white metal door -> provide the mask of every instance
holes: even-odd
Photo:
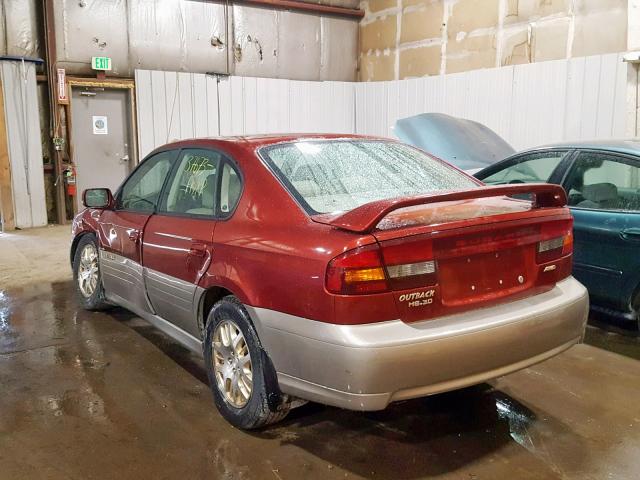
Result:
[[[81,88],[73,88],[72,97],[72,134],[74,149],[74,161],[77,171],[77,202],[80,207],[82,193],[86,188],[105,187],[115,191],[130,171],[133,163],[130,145],[130,126],[129,91],[121,89]]]

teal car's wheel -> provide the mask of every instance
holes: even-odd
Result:
[[[640,287],[636,293],[631,305],[636,317],[638,331],[640,332]]]

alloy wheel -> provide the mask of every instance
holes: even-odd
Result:
[[[236,408],[242,408],[247,404],[251,396],[253,386],[252,375],[252,363],[248,345],[245,338],[237,324],[231,320],[223,320],[215,328],[212,345],[213,355],[212,361],[218,389],[223,395],[227,403]]]
[[[98,285],[99,272],[98,257],[96,246],[90,243],[83,247],[80,258],[77,277],[78,284],[80,291],[84,297],[88,298],[92,296]]]

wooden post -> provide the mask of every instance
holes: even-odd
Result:
[[[4,99],[2,86],[0,83],[0,219],[2,223],[0,226],[0,231],[15,230],[15,223],[11,172],[4,110]]]

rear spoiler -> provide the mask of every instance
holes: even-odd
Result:
[[[382,219],[395,210],[418,205],[501,196],[506,196],[520,194],[533,194],[533,208],[554,207],[564,207],[567,203],[567,197],[563,188],[558,185],[539,183],[491,186],[486,186],[460,191],[451,191],[406,197],[385,199],[368,203],[342,214],[325,214],[315,215],[311,217],[313,221],[356,233],[365,233],[373,231]]]

